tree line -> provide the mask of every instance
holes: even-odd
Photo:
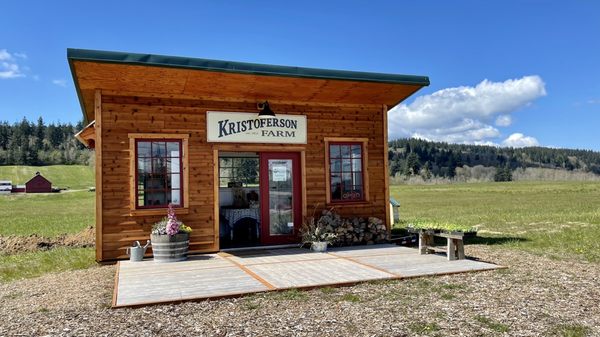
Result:
[[[547,148],[543,147],[511,148],[476,145],[450,144],[443,142],[435,142],[411,138],[389,141],[388,157],[391,175],[408,177],[419,175],[425,179],[433,177],[453,178],[457,173],[457,168],[482,166],[497,168],[493,180],[500,181],[512,181],[512,172],[518,168],[535,168],[558,169],[572,171],[589,172],[600,176],[600,152],[588,150]]]
[[[70,123],[54,123],[46,124],[41,116],[35,123],[24,118],[19,122],[11,124],[5,121],[0,123],[0,165],[37,165],[75,164],[88,165],[93,159],[93,153],[85,148],[73,135],[84,127],[81,121],[74,125]]]

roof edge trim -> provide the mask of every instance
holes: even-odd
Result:
[[[217,60],[148,54],[144,54],[69,48],[67,52],[67,57],[71,66],[73,61],[80,61],[110,63],[190,69],[219,72],[273,76],[353,81],[428,86],[430,82],[427,76],[406,75],[340,70],[285,66]]]

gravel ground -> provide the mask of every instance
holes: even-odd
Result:
[[[467,254],[510,267],[510,269],[407,280],[366,283],[346,288],[326,288],[303,292],[297,291],[263,294],[234,299],[156,306],[134,309],[110,309],[115,266],[104,266],[0,284],[0,336],[70,335],[83,336],[154,336],[158,335],[179,336],[495,336],[550,336],[579,331],[589,336],[600,336],[600,267],[591,263],[557,261],[534,255],[490,246],[467,246]]]

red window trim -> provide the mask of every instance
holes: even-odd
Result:
[[[358,141],[338,141],[332,140],[327,143],[328,158],[329,162],[328,164],[329,170],[328,174],[329,194],[328,198],[329,198],[331,204],[345,204],[362,203],[366,201],[365,172],[365,149],[364,142]],[[361,162],[361,184],[362,190],[360,199],[335,199],[331,196],[333,192],[331,188],[332,178],[332,167],[331,163],[332,159],[331,152],[331,145],[339,145],[337,146],[346,145],[359,145],[361,150],[360,158]],[[351,169],[350,173],[352,174],[352,186],[355,186],[354,181],[354,177],[353,173],[358,172]],[[344,174],[343,166],[341,166],[339,174]],[[339,158],[344,159],[344,156]]]
[[[179,190],[180,194],[180,205],[174,205],[175,208],[184,208],[184,195],[183,166],[183,139],[163,138],[137,138],[134,140],[135,164],[135,178],[134,182],[135,186],[135,208],[140,210],[155,209],[164,209],[168,208],[168,205],[158,205],[140,206],[139,201],[138,164],[138,142],[177,142],[179,146],[179,167],[180,169],[178,173],[180,177],[180,189],[157,189],[160,191],[168,191]],[[154,158],[151,154],[150,159]],[[153,190],[152,188],[147,190]]]

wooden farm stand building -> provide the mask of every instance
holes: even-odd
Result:
[[[299,241],[298,232],[303,217],[310,213],[314,205],[333,206],[343,216],[380,217],[389,228],[391,222],[388,184],[387,131],[387,110],[430,83],[428,77],[291,67],[130,53],[68,49],[68,59],[85,119],[90,124],[76,136],[82,141],[96,150],[96,260],[107,261],[125,258],[125,250],[134,240],[147,240],[153,224],[165,215],[168,202],[176,205],[178,218],[191,227],[190,248],[191,252],[214,252],[227,247],[288,244]]]

